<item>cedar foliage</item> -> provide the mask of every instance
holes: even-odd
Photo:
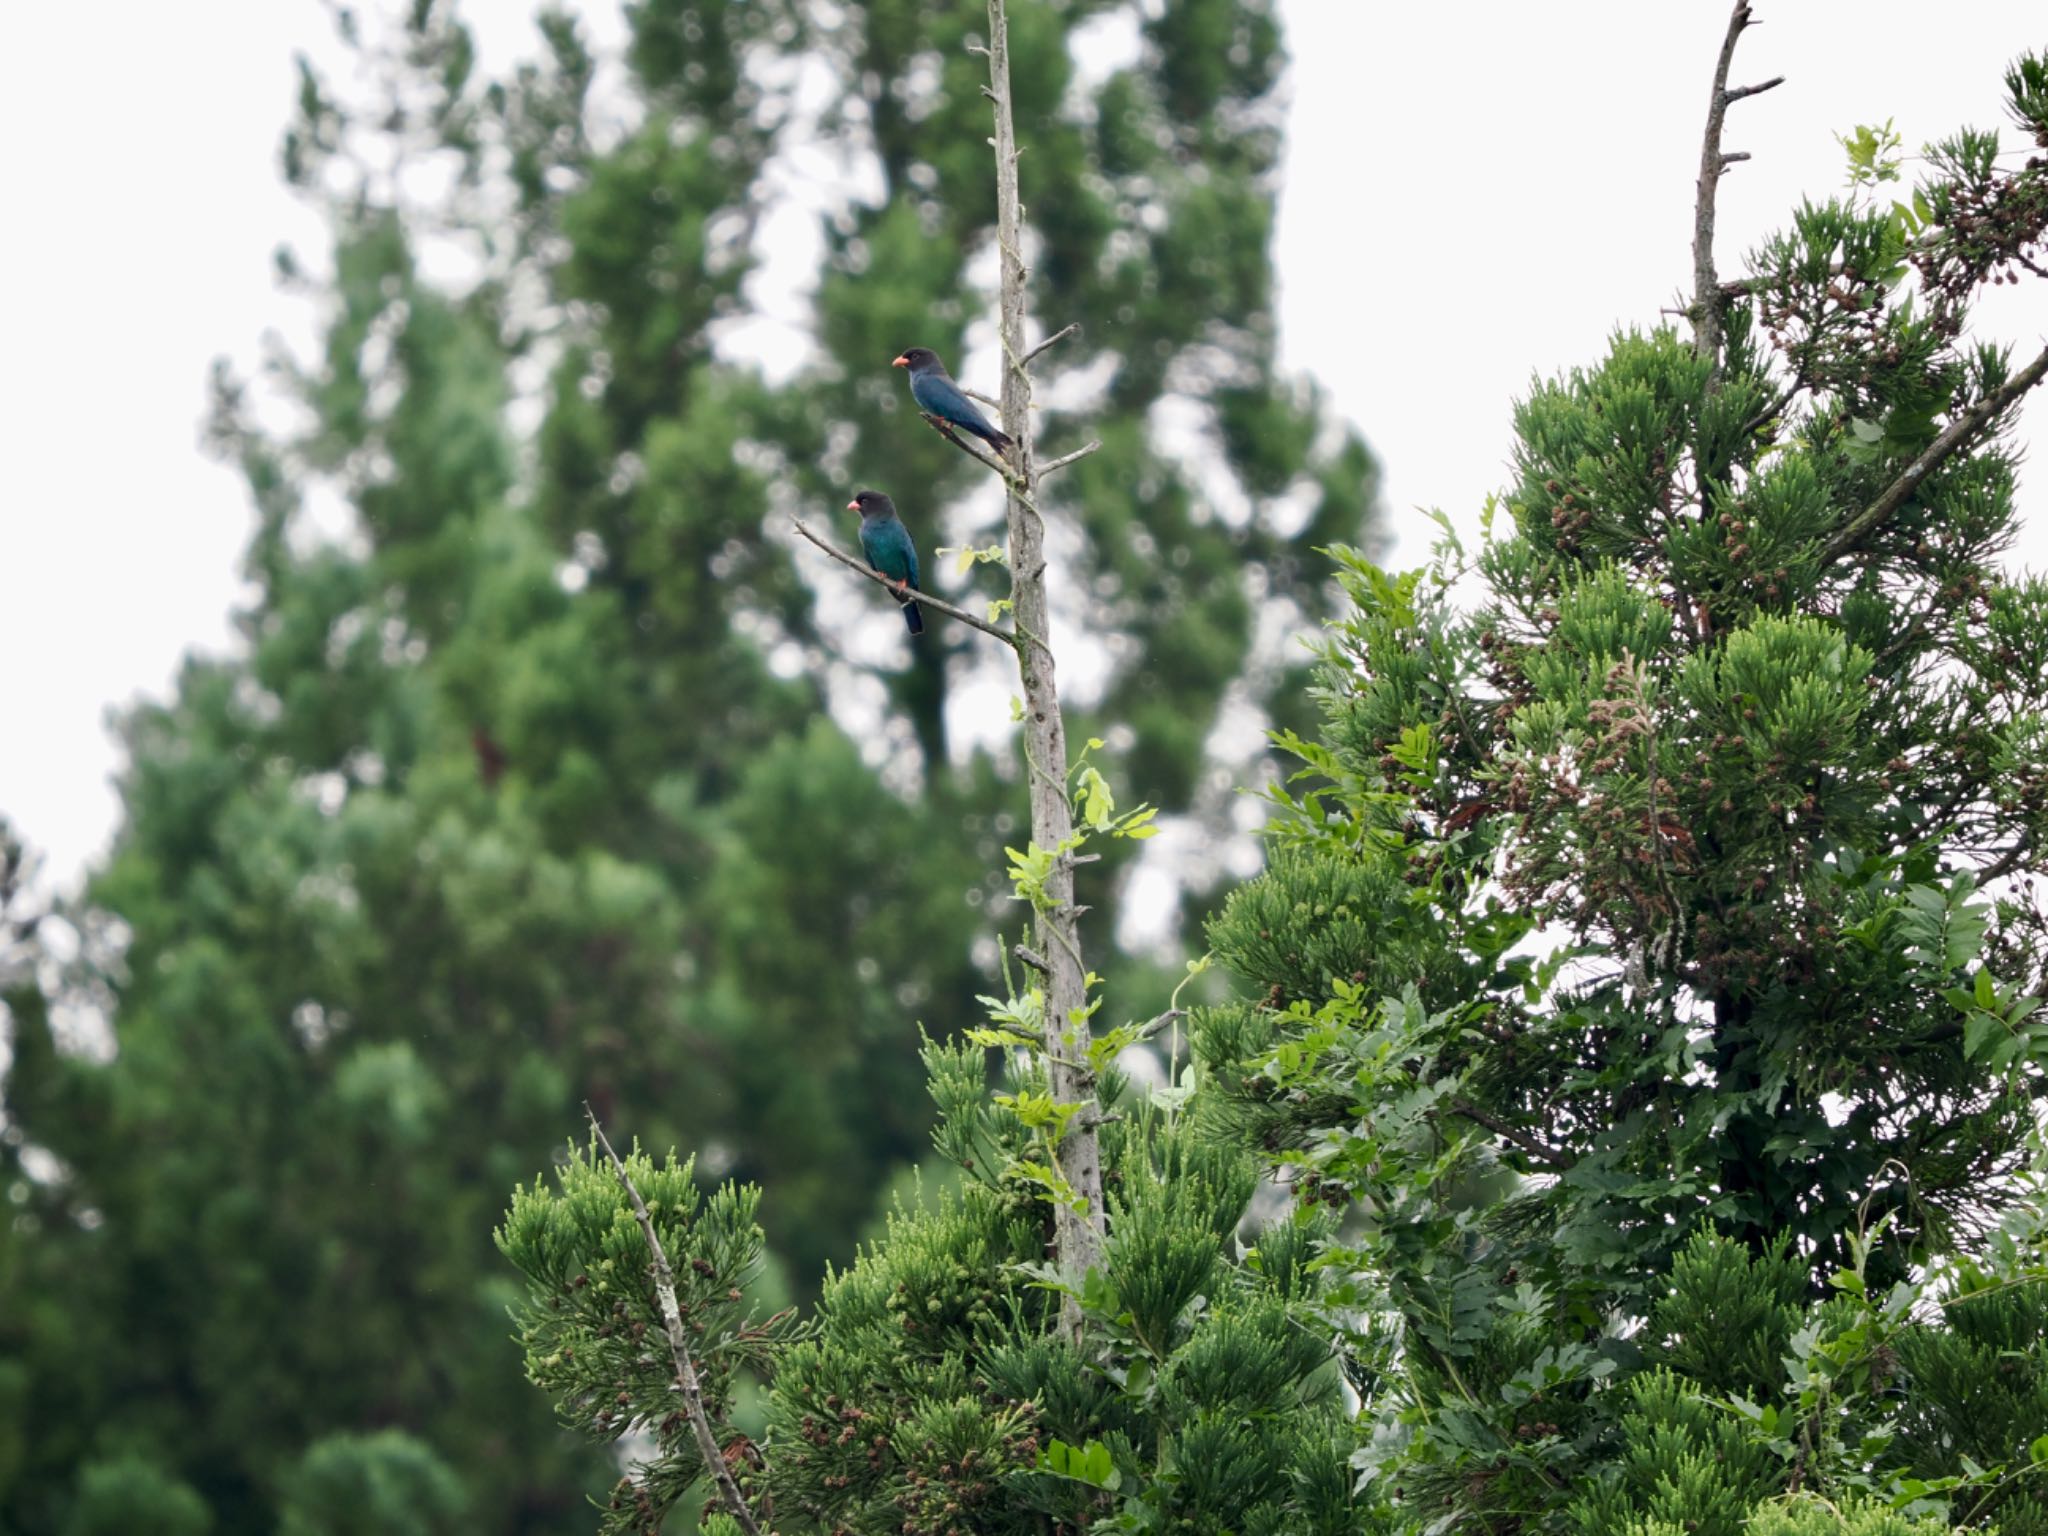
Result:
[[[2007,110],[2031,146],[1999,159],[1997,135],[1969,130],[1929,149],[1923,183],[1891,199],[1902,166],[1873,132],[1851,138],[1852,194],[1802,206],[1728,290],[1719,348],[1664,329],[1618,333],[1600,363],[1538,384],[1516,410],[1514,473],[1473,556],[1447,537],[1430,568],[1398,575],[1341,554],[1353,611],[1331,632],[1321,672],[1322,730],[1288,742],[1302,770],[1274,795],[1273,861],[1209,923],[1210,944],[1248,990],[1197,1019],[1205,1123],[1290,1171],[1300,1198],[1349,1213],[1323,1257],[1364,1404],[1359,1468],[1378,1529],[1603,1532],[2041,1530],[2048,1268],[2039,1125],[2048,1053],[2048,930],[2037,897],[2048,802],[2048,581],[2001,563],[2016,523],[2011,407],[2048,367],[1970,338],[1971,306],[1987,285],[2039,273],[2048,190],[2048,63],[2029,55],[2007,73]]]

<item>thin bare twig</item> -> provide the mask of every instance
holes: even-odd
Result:
[[[761,1536],[760,1529],[723,1456],[703,1401],[701,1382],[690,1350],[676,1294],[672,1269],[657,1234],[648,1207],[587,1101],[584,1106],[593,1132],[611,1162],[617,1179],[628,1197],[649,1247],[658,1299],[688,1418],[701,1457],[729,1513],[749,1536]]]
[[[930,413],[921,413],[924,420],[940,434],[970,456],[1006,480],[1012,479],[1012,470],[977,441],[971,442],[959,435],[950,423]]]
[[[1959,416],[1863,511],[1850,521],[1823,550],[1822,560],[1829,563],[1854,550],[1863,539],[1910,498],[1927,476],[1976,436],[1998,413],[2048,376],[2048,347],[2024,369]]]
[[[1458,1099],[1448,1105],[1451,1111],[1491,1131],[1532,1158],[1554,1168],[1563,1169],[1571,1166],[1570,1159],[1496,1116],[1463,1099]]]
[[[1020,942],[1012,947],[1012,953],[1019,961],[1043,974],[1050,973],[1050,966],[1043,956]]]
[[[1138,1031],[1135,1037],[1136,1042],[1148,1041],[1186,1015],[1186,1009],[1170,1008],[1146,1023]]]
[[[1783,76],[1755,85],[1729,89],[1727,80],[1737,41],[1752,21],[1749,0],[1736,0],[1717,60],[1703,142],[1696,193],[1694,248],[1695,291],[1693,300],[1696,355],[1709,360],[1718,375],[1724,336],[1724,288],[1716,278],[1713,250],[1718,182],[1728,166],[1749,158],[1747,153],[1724,153],[1721,147],[1726,108],[1733,102],[1783,84]]]
[[[2029,828],[2021,832],[2016,841],[1999,856],[1977,874],[1977,883],[1982,886],[2001,878],[2012,871],[2031,851],[2035,840]]]
[[[962,393],[974,400],[993,408],[1000,409],[1000,400],[964,386],[959,386]]]
[[[1796,383],[1783,390],[1746,420],[1740,430],[1740,436],[1745,438],[1771,421],[1792,403],[1799,390]]]
[[[1019,363],[1026,365],[1058,343],[1070,336],[1080,332],[1082,326],[1077,322],[1068,325],[1043,340],[1023,353]]]
[[[1017,471],[980,445],[978,440],[970,440],[957,434],[951,424],[933,415],[924,414],[923,419],[961,451],[1003,479],[1010,498],[1021,503],[1033,517],[1041,517],[1033,495],[1035,483],[1044,472]],[[1031,642],[1049,650],[1036,635],[1020,626],[1020,630]],[[1026,410],[1037,408],[1027,401]],[[1030,483],[1024,476],[1030,473]]]
[[[1048,462],[1039,467],[1038,475],[1041,480],[1052,473],[1101,449],[1102,443],[1098,440],[1091,440],[1080,448]]]
[[[919,605],[987,634],[1014,649],[1021,643],[1017,636],[945,600],[920,589],[916,590]],[[839,549],[812,531],[802,520],[792,517],[790,522],[798,534],[830,556],[894,594],[897,590],[895,581],[862,561]]]

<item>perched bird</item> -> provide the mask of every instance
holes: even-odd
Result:
[[[859,542],[869,564],[876,571],[889,578],[902,606],[906,623],[911,635],[921,634],[924,628],[919,604],[907,596],[907,591],[920,590],[918,558],[911,536],[897,514],[891,498],[880,492],[861,490],[848,504],[848,510],[860,512]]]
[[[992,425],[950,377],[938,356],[928,348],[912,347],[893,359],[893,365],[908,369],[912,397],[923,412],[979,436],[1001,453],[1010,447],[1012,439]]]

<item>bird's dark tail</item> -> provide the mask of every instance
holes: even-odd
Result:
[[[991,428],[980,434],[999,452],[1007,452],[1012,445],[1013,441],[1011,437],[997,429]]]
[[[919,604],[914,601],[908,601],[903,608],[903,612],[908,630],[913,635],[922,634],[924,625]]]

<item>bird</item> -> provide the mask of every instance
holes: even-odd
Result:
[[[903,611],[908,631],[914,636],[924,632],[920,605],[908,597],[906,592],[920,589],[918,556],[910,534],[898,516],[891,497],[878,491],[859,490],[846,507],[860,514],[859,542],[870,566],[889,580]]]
[[[951,378],[938,356],[928,348],[910,347],[893,359],[893,365],[908,369],[912,397],[924,413],[961,428],[985,440],[999,452],[1007,451],[1013,440],[990,423],[984,415]]]

